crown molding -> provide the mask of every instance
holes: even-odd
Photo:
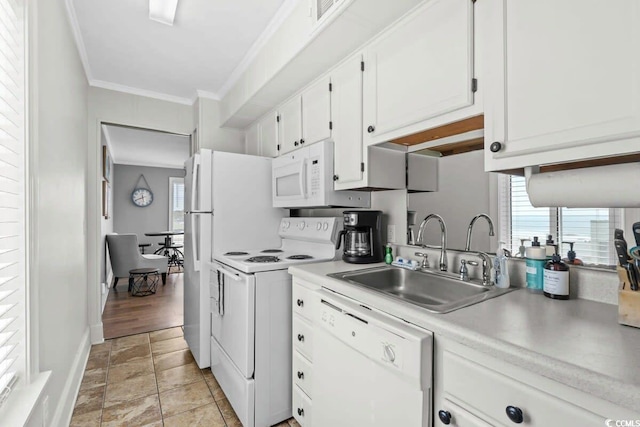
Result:
[[[185,98],[154,91],[137,88],[106,81],[93,79],[89,81],[90,86],[126,93],[134,95],[152,98],[160,100],[192,106],[193,104],[193,99]]]
[[[221,101],[221,97],[216,93],[211,92],[198,89],[196,92],[197,98],[202,98],[209,99],[217,101]]]
[[[114,164],[129,166],[133,166],[152,167],[156,168],[175,169],[184,169],[184,164],[172,164],[159,162],[147,161],[136,161],[138,162],[130,161],[123,161],[115,162],[114,160]]]
[[[86,75],[87,81],[92,81],[92,73],[90,67],[86,49],[82,36],[75,9],[73,4],[73,0],[65,0],[65,4],[68,18],[71,29],[82,64]]]
[[[220,99],[224,98],[234,85],[240,78],[267,42],[280,27],[293,10],[298,0],[284,0],[283,4],[279,8],[264,30],[256,40],[236,67],[229,76],[227,80],[217,93]]]

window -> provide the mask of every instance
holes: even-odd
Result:
[[[172,231],[184,231],[184,178],[170,177],[169,180],[169,229]],[[183,240],[183,236],[175,236],[173,241],[182,244]]]
[[[622,228],[622,210],[605,208],[535,208],[531,206],[526,190],[525,177],[500,175],[500,210],[501,240],[506,241],[512,252],[516,253],[521,244],[521,239],[531,239],[537,235],[543,246],[548,234],[552,235],[555,242],[559,247],[560,254],[564,257],[569,250],[568,242],[573,242],[577,257],[587,264],[612,265],[616,264],[616,257],[611,243],[613,239],[613,232],[615,228]]]
[[[0,0],[0,405],[6,400],[9,394],[18,382],[23,383],[26,372],[26,252],[26,220],[25,198],[26,164],[25,111],[24,18],[23,0]]]

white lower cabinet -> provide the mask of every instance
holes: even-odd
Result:
[[[438,338],[436,342],[434,361],[434,426],[448,425],[461,427],[472,426],[510,426],[516,424],[528,426],[604,426],[606,419],[625,419],[634,416],[631,412],[559,383],[532,373],[453,342]]]
[[[292,371],[292,401],[293,415],[300,425],[304,427],[312,427],[313,370],[312,351],[313,338],[312,333],[312,304],[311,292],[321,288],[319,286],[294,278],[292,293],[292,312],[293,319],[292,340],[293,344]]]

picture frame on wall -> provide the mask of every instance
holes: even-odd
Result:
[[[113,163],[108,149],[106,145],[104,146],[103,147],[103,177],[107,182],[111,182],[112,181],[111,174],[112,176]]]
[[[105,219],[109,219],[109,209],[111,196],[110,192],[111,192],[109,183],[108,182],[103,180],[102,183],[102,215]]]

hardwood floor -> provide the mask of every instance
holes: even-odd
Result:
[[[109,339],[159,330],[183,325],[183,273],[175,273],[167,275],[166,285],[159,284],[156,294],[143,297],[132,297],[128,291],[128,278],[121,278],[116,289],[111,289],[106,304],[103,314],[104,339]]]

